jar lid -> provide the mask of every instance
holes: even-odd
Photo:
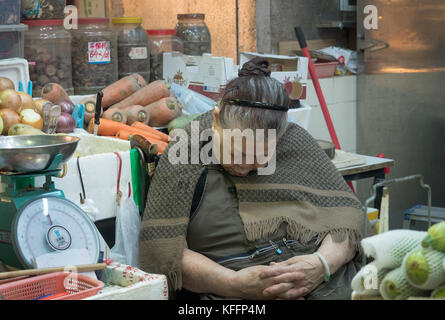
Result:
[[[205,18],[205,14],[201,13],[192,13],[188,14],[178,14],[177,17],[178,20],[187,19],[200,19],[204,20]]]
[[[50,20],[22,20],[22,24],[23,23],[29,26],[51,26],[62,25],[63,23],[63,19],[52,19]]]
[[[112,23],[119,24],[138,24],[142,23],[142,18],[140,17],[116,17],[112,18]]]
[[[109,18],[79,18],[78,20],[78,24],[87,24],[104,23],[109,23]]]
[[[152,29],[150,30],[146,30],[147,34],[150,35],[175,35],[176,33],[175,29]]]

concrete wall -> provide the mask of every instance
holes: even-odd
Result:
[[[257,50],[264,53],[278,52],[278,43],[281,41],[291,41],[296,39],[294,28],[299,24],[302,28],[307,40],[326,39],[336,39],[336,46],[347,47],[348,35],[348,31],[335,28],[317,28],[317,24],[324,23],[331,21],[342,21],[342,15],[339,9],[340,7],[339,0],[256,0]]]

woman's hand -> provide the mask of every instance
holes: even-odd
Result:
[[[309,255],[297,256],[280,263],[274,263],[269,268],[262,271],[259,277],[266,283],[273,282],[273,285],[269,286],[262,291],[262,294],[269,299],[275,298],[282,299],[300,299],[312,291],[324,281],[325,275],[324,265],[316,255],[311,254]]]
[[[265,274],[274,274],[277,268],[274,266],[267,266],[259,265],[250,267],[237,271],[231,281],[234,286],[234,290],[237,296],[244,299],[253,299],[257,300],[262,299],[269,299],[278,298],[280,291],[276,294],[274,292],[269,293],[265,290],[268,288],[275,288],[273,286],[288,285],[288,283],[282,284],[282,280],[290,283],[303,281],[304,274],[297,272],[287,274],[283,277],[261,276]],[[300,293],[301,293],[297,288],[296,290]]]

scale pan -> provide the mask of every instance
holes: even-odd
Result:
[[[75,151],[80,138],[66,135],[25,135],[21,136],[4,136],[0,137],[0,173],[6,174],[9,173],[26,173],[46,170],[54,160],[57,154],[62,154],[62,162],[68,161]]]

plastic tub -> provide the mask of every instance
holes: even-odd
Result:
[[[329,78],[334,76],[335,71],[338,64],[338,62],[315,62],[314,65],[315,71],[318,78]],[[310,73],[308,73],[308,79],[311,79]]]
[[[211,53],[211,37],[210,32],[205,22],[205,14],[194,13],[196,14],[177,14],[178,22],[175,28],[176,34],[179,38],[183,40],[184,44],[184,54],[189,55],[197,56],[201,56],[205,53]]]
[[[0,285],[0,293],[4,298],[6,300],[38,300],[45,297],[52,300],[80,300],[95,295],[104,287],[104,283],[89,277],[76,273],[58,272],[48,274],[15,281]],[[56,295],[61,294],[66,292],[69,294],[57,298]],[[55,295],[54,299],[51,299],[51,295]]]
[[[16,25],[20,23],[20,14],[21,16],[20,7],[20,1],[18,0],[12,1],[4,0],[0,0],[0,25],[2,25],[11,24]]]
[[[146,30],[150,41],[150,81],[153,81],[163,79],[163,52],[172,52],[174,51],[184,53],[184,43],[180,38],[176,36],[176,31],[173,29],[160,29],[156,30]]]
[[[54,20],[27,20],[23,21],[30,28],[25,33],[25,47],[24,54],[30,65],[29,70],[30,74],[30,78],[33,83],[33,96],[41,96],[41,90],[46,84],[51,82],[60,84],[70,95],[74,93],[72,81],[71,54],[71,37],[69,32],[64,29],[63,20],[52,19]]]
[[[24,33],[29,27],[25,25],[0,25],[0,59],[19,58],[24,58]]]
[[[21,0],[21,14],[24,19],[64,19],[64,9],[66,5],[66,0]]]
[[[142,18],[138,17],[123,17],[119,18],[113,18],[112,22],[118,36],[118,68],[119,78],[122,78],[131,74],[136,73],[140,74],[148,82],[150,79],[150,59],[149,54],[150,52],[149,39],[146,32],[141,26]]]
[[[95,94],[100,90],[118,80],[117,33],[110,27],[108,18],[78,18],[78,30],[71,29],[72,43],[72,76],[75,95],[84,95]]]

